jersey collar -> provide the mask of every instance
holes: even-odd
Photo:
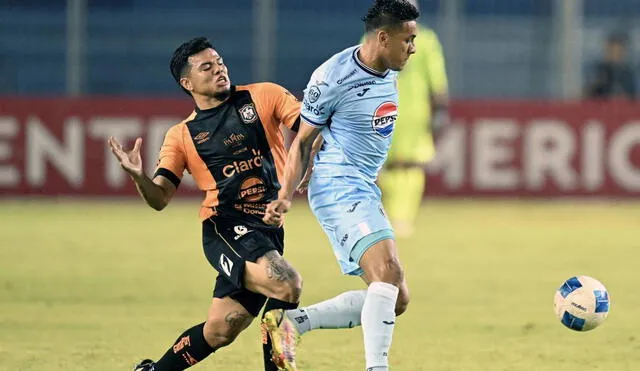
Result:
[[[218,106],[212,108],[206,109],[201,109],[196,105],[195,104],[195,109],[196,113],[212,113],[216,112],[220,110],[228,104],[231,100],[237,89],[236,85],[231,85],[230,90],[230,95],[228,99],[224,102]]]
[[[360,68],[367,73],[377,77],[384,78],[386,77],[389,72],[388,68],[386,71],[382,72],[377,71],[367,66],[362,62],[359,60],[358,55],[358,51],[360,50],[360,46],[353,51],[352,57],[356,64]]]

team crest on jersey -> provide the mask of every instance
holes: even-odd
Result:
[[[310,103],[315,103],[319,98],[321,96],[321,92],[318,86],[314,85],[310,87],[308,91],[308,98]]]
[[[239,111],[242,121],[247,124],[255,122],[258,116],[255,107],[253,103],[252,103],[242,106],[239,110]]]
[[[384,102],[376,108],[372,121],[372,126],[376,133],[384,137],[388,137],[392,134],[395,122],[397,118],[397,105],[393,102]]]

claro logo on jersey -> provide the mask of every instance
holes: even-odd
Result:
[[[324,106],[315,105],[311,104],[305,100],[306,101],[303,101],[305,111],[309,112],[316,116],[325,115]]]
[[[384,137],[388,137],[392,134],[394,125],[397,118],[397,105],[393,102],[385,102],[378,106],[375,111],[373,116],[372,123],[373,128],[376,133]]]
[[[228,178],[237,174],[257,168],[263,167],[263,162],[262,156],[260,150],[252,149],[253,158],[246,160],[239,161],[235,161],[231,164],[224,166],[222,170],[224,176]]]

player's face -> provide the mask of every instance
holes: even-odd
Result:
[[[217,98],[226,98],[230,91],[231,82],[230,81],[227,68],[221,56],[213,49],[209,48],[202,51],[189,57],[190,70],[186,77],[184,77],[183,86],[193,94]]]
[[[403,22],[402,28],[389,32],[387,41],[384,46],[383,56],[388,69],[399,71],[403,69],[408,61],[409,57],[414,54],[416,49],[414,44],[414,40],[417,35],[417,25],[415,21]]]

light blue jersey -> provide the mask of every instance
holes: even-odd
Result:
[[[398,96],[396,86],[397,71],[387,71],[383,73],[372,70],[359,61],[357,54],[360,46],[354,46],[335,55],[315,70],[305,91],[302,109],[302,118],[310,125],[322,128],[322,135],[326,143],[313,164],[318,176],[351,175],[357,174],[368,181],[374,182],[387,156],[397,115]]]
[[[381,240],[393,237],[392,229],[382,207],[381,193],[375,182],[387,156],[397,115],[398,97],[396,86],[396,72],[389,70],[383,73],[368,68],[358,58],[359,46],[354,46],[335,55],[320,66],[313,74],[305,91],[301,114],[304,121],[313,126],[321,128],[321,134],[325,141],[321,149],[314,159],[314,166],[308,194],[311,207],[330,240],[343,272],[347,274],[362,274],[358,264],[362,256],[370,246]]]

